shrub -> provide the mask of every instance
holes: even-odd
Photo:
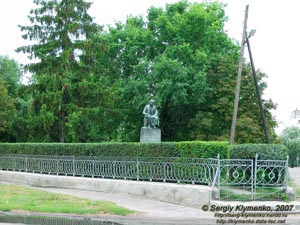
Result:
[[[199,141],[195,142],[191,141],[188,141],[184,142],[180,142],[176,143],[176,148],[178,152],[179,155],[183,157],[187,157],[196,158],[196,157],[201,158],[217,158],[218,153],[219,154],[221,159],[222,158],[229,158],[230,154],[229,144],[226,142],[203,142]]]
[[[90,156],[113,157],[176,157],[199,158],[215,158],[219,153],[222,158],[229,158],[229,144],[226,142],[203,142],[195,141],[193,142],[173,142],[151,143],[73,143],[63,143],[65,144],[57,143],[0,143],[0,154],[23,154],[46,155],[58,155],[81,156]]]
[[[279,160],[286,159],[288,152],[287,148],[283,145],[277,144],[238,144],[236,145],[231,145],[230,148],[230,158],[235,159],[248,159],[255,158],[255,155],[258,154],[258,158],[263,160],[264,159],[270,159]]]

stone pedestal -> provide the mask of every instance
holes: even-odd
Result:
[[[143,127],[141,128],[140,137],[140,142],[142,143],[157,142],[161,142],[161,130],[157,128],[151,128]]]

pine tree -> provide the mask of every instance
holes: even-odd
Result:
[[[26,69],[33,74],[32,79],[32,94],[34,99],[33,104],[35,115],[31,121],[32,129],[36,132],[40,132],[40,141],[65,141],[66,123],[70,114],[74,109],[72,101],[75,98],[73,88],[74,84],[80,83],[86,74],[79,74],[81,66],[80,58],[87,53],[89,40],[98,32],[99,28],[93,21],[92,17],[88,13],[91,4],[82,0],[33,0],[37,7],[31,10],[29,17],[31,25],[27,26],[20,26],[24,38],[33,41],[34,45],[24,46],[17,49],[18,52],[28,53],[30,59],[35,59],[35,62],[25,66]]]

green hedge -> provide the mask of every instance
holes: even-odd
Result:
[[[230,154],[230,150],[229,145],[227,142],[189,142],[185,141],[187,142],[177,142],[175,147],[179,155],[179,156],[195,158],[197,157],[200,158],[216,158],[219,153],[221,159],[222,158],[229,158]]]
[[[255,158],[255,154],[258,154],[258,158],[261,159],[286,159],[286,158],[288,154],[288,150],[284,145],[276,144],[237,144],[235,145],[231,145],[230,148],[230,158],[235,159],[248,159]]]
[[[219,153],[221,158],[246,159],[254,158],[256,153],[257,153],[260,159],[285,159],[288,153],[287,146],[276,144],[275,145],[257,144],[246,144],[230,145],[226,142],[212,142],[190,141],[188,142],[173,142],[151,143],[134,143],[132,142],[124,143],[67,143],[63,144],[59,143],[0,143],[0,154],[24,154],[47,155],[88,156],[117,157],[176,157],[199,158],[216,158]],[[296,157],[300,155],[300,142],[295,143],[291,143],[289,147],[290,162],[295,164]]]
[[[88,156],[117,157],[177,157],[200,158],[215,158],[219,153],[221,158],[229,158],[229,144],[226,142],[206,142],[194,141],[192,142],[173,142],[151,143],[73,143],[75,144],[67,143],[63,144],[59,143],[0,143],[0,154],[24,154],[47,155]]]
[[[300,159],[300,140],[293,140],[289,141],[285,144],[288,149],[289,158],[289,162],[290,166],[295,167],[295,166],[299,166],[299,161],[297,163],[297,156],[299,160]]]

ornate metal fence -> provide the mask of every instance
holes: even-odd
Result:
[[[258,160],[258,156],[253,159],[216,159],[207,159],[199,158],[193,159],[177,158],[110,158],[90,157],[30,155],[0,155],[0,170],[6,170],[61,175],[121,179],[167,182],[202,184],[211,186],[213,198],[223,200],[272,200],[285,198],[287,190],[288,172],[288,159],[284,160]]]
[[[196,184],[205,184],[210,185],[216,171],[217,159],[205,159],[165,158],[124,158],[120,159],[114,158],[86,157],[53,156],[21,155],[0,155],[0,169],[5,170],[29,172],[47,174],[75,176],[94,177],[118,179],[143,180],[169,182],[182,182]]]
[[[256,155],[255,159],[244,160],[238,159],[225,159],[219,160],[218,169],[212,185],[213,195],[216,199],[225,200],[279,200],[287,197],[288,179],[288,158],[285,160],[258,160],[258,155]]]
[[[288,158],[285,160],[257,160],[257,156],[256,159],[254,177],[254,199],[261,199],[272,198],[281,199],[286,195],[288,184]]]
[[[254,191],[252,183],[253,183],[253,170],[254,172],[253,164],[253,160],[231,159],[224,159],[219,161],[219,170],[216,176],[216,180],[215,184],[217,188],[213,190],[216,190],[215,198],[225,200],[231,200],[237,197],[237,195],[242,195],[244,199],[251,200],[252,198],[251,196]],[[250,193],[250,196],[247,195]]]

